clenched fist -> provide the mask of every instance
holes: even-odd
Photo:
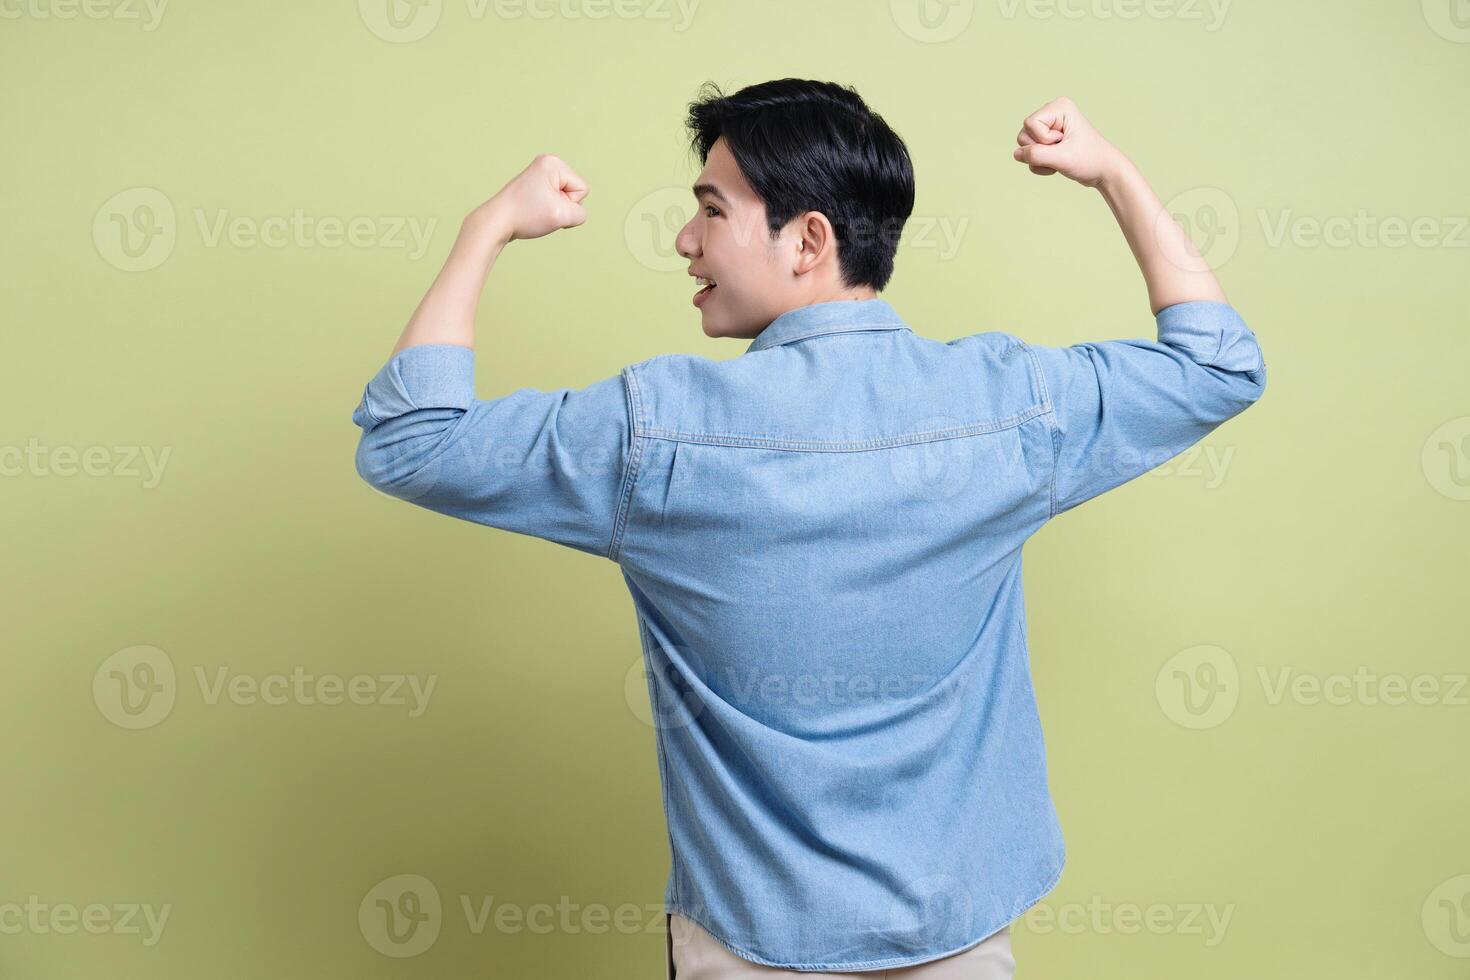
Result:
[[[552,154],[540,154],[523,170],[481,207],[493,213],[504,228],[508,240],[539,238],[561,229],[574,227],[585,223],[586,213],[581,203],[589,192],[586,182],[560,158]]]
[[[1027,117],[1017,137],[1018,147],[1013,152],[1013,159],[1028,164],[1032,174],[1047,175],[1059,172],[1084,186],[1095,187],[1119,162],[1122,154],[1098,133],[1069,98],[1062,97],[1048,103]]]

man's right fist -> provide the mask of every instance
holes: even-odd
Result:
[[[553,154],[540,154],[519,174],[509,182],[482,207],[496,214],[508,230],[509,240],[538,238],[560,229],[578,226],[586,221],[586,212],[581,203],[589,192],[586,182],[562,160]]]
[[[1047,175],[1058,172],[1085,186],[1095,187],[1117,164],[1122,154],[1095,130],[1070,99],[1061,97],[1046,104],[1026,118],[1017,137],[1018,147],[1013,152],[1013,159],[1028,164],[1032,173]]]

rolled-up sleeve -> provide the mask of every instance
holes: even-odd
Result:
[[[621,374],[579,389],[563,388],[547,391],[526,387],[492,400],[475,398],[473,349],[456,345],[430,344],[406,348],[392,357],[367,384],[351,420],[362,429],[355,460],[358,475],[379,491],[440,513],[492,527],[543,538],[585,552],[609,556],[629,459],[630,432],[627,396]]]
[[[1055,460],[1051,513],[1055,515],[1161,465],[1255,402],[1266,387],[1266,364],[1253,332],[1230,303],[1203,300],[1179,303],[1161,309],[1156,316],[1157,340],[1117,340],[1053,348],[1030,345],[1044,396],[1050,402]]]

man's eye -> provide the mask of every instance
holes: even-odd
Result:
[[[708,217],[713,217],[719,215],[719,210],[712,205],[706,205],[705,210]],[[710,210],[714,212],[714,214],[709,214]]]

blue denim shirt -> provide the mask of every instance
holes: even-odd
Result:
[[[1022,544],[1052,517],[1163,463],[1254,402],[1265,388],[1265,365],[1253,334],[1230,304],[1182,302],[1157,313],[1157,340],[1119,340],[1048,349],[996,331],[940,342],[916,334],[885,299],[822,302],[781,314],[738,356],[721,361],[683,354],[656,356],[582,389],[521,389],[490,401],[475,398],[473,350],[448,344],[411,347],[395,355],[368,384],[352,420],[362,428],[356,467],[373,487],[449,516],[546,539],[615,561],[636,604],[671,852],[664,909],[690,917],[744,959],[791,970],[849,971],[904,967],[959,952],[1001,929],[1053,889],[1066,855],[1049,790],[1043,735],[1031,685],[1022,583]]]

